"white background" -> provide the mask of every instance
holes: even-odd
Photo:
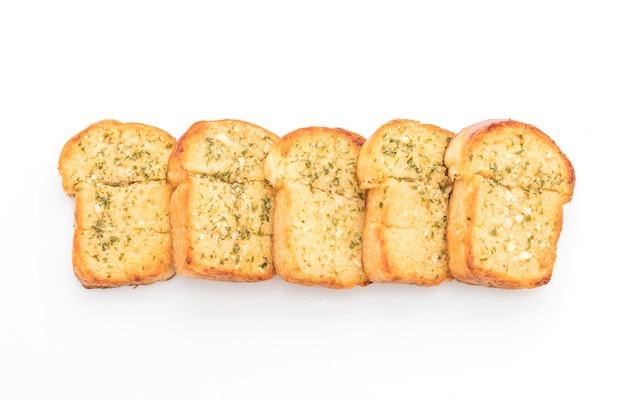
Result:
[[[0,130],[2,147],[0,213],[2,223],[0,291],[0,399],[38,398],[214,398],[476,398],[624,398],[625,321],[625,289],[623,180],[624,161],[618,143],[623,143],[625,105],[624,17],[619,1],[363,1],[249,2],[81,1],[4,1],[0,7]],[[204,281],[181,277],[148,286],[102,290],[83,290],[71,271],[71,246],[74,200],[64,195],[56,166],[63,143],[88,125],[105,118],[154,124],[179,138],[194,121],[228,118],[247,120],[281,135],[309,125],[342,127],[368,137],[382,124],[394,118],[412,118],[456,131],[487,118],[510,118],[533,124],[551,136],[572,161],[578,175],[573,201],[565,206],[564,223],[552,282],[542,288],[518,291],[491,289],[450,282],[434,288],[379,284],[343,291],[290,285],[277,278],[264,283],[240,284]]]

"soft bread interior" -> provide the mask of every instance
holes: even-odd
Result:
[[[361,188],[367,188],[367,203],[363,242],[363,257],[366,274],[372,281],[406,283],[422,285],[435,285],[450,279],[445,238],[447,219],[448,198],[451,188],[451,181],[446,174],[446,168],[443,164],[443,155],[453,133],[437,127],[409,120],[396,120],[383,125],[364,144],[357,163],[357,174]]]
[[[274,253],[277,273],[287,281],[300,284],[338,288],[346,288],[369,283],[362,266],[361,247],[365,200],[364,192],[358,186],[355,174],[356,159],[364,139],[356,134],[339,129],[321,128],[303,128],[284,136],[267,158],[265,165],[265,175],[277,190],[276,195]]]
[[[544,285],[550,281],[556,256],[556,248],[562,225],[562,206],[571,199],[575,179],[573,169],[570,162],[549,137],[534,127],[513,121],[487,121],[464,130],[453,140],[446,154],[446,163],[455,182],[450,209],[448,236],[451,271],[455,278],[464,282],[506,288],[530,288]]]
[[[174,261],[178,274],[208,279],[237,281],[256,281],[270,279],[274,274],[271,246],[272,240],[272,210],[274,202],[274,189],[264,180],[262,166],[266,156],[277,139],[276,135],[264,129],[244,121],[222,120],[218,121],[202,121],[193,125],[179,140],[170,160],[167,180],[178,186],[172,200],[173,214],[172,223],[174,234]]]
[[[165,132],[146,125],[105,120],[92,125],[68,141],[61,152],[59,168],[65,191],[75,198],[75,228],[73,250],[73,263],[76,276],[85,287],[110,287],[151,283],[160,280],[169,279],[174,273],[171,263],[171,244],[169,214],[171,188],[165,181],[167,160],[176,140]]]

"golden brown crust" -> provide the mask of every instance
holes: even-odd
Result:
[[[361,258],[361,240],[364,212],[364,193],[358,187],[355,175],[356,158],[365,139],[357,134],[339,128],[308,127],[291,132],[279,140],[266,159],[264,167],[265,177],[276,189],[276,200],[274,212],[274,234],[273,251],[276,270],[283,280],[291,283],[340,289],[370,284],[363,270]]]
[[[365,142],[357,162],[357,175],[361,188],[367,189],[366,213],[363,237],[363,260],[365,272],[372,282],[406,283],[424,286],[434,286],[451,279],[447,264],[445,233],[448,200],[451,184],[443,164],[443,154],[454,133],[435,126],[404,119],[395,120],[383,125]]]
[[[187,220],[189,215],[185,210],[185,205],[189,203],[189,183],[183,182],[176,187],[171,197],[170,210],[170,217],[172,240],[172,262],[179,274],[184,275],[187,269],[185,265],[191,264],[192,260],[189,254],[190,242],[190,237],[186,231],[188,224]]]
[[[575,180],[575,174],[571,163],[550,137],[534,126],[510,120],[488,120],[465,128],[451,141],[444,158],[450,175],[455,180],[450,202],[447,241],[450,270],[455,279],[471,284],[510,289],[533,288],[547,284],[551,278],[556,255],[556,249],[562,226],[562,206],[572,199]]]
[[[382,190],[368,189],[366,193],[366,213],[363,230],[363,241],[362,256],[365,273],[372,282],[399,281],[399,279],[394,273],[386,256],[385,248],[387,243],[383,234],[383,209],[379,205],[383,199],[383,194]]]
[[[256,125],[240,120],[217,120],[195,122],[178,141],[170,158],[167,177],[169,182],[176,187],[172,200],[173,261],[178,275],[204,279],[239,282],[253,282],[271,279],[275,274],[271,253],[272,229],[272,209],[274,201],[274,189],[264,181],[262,166],[266,155],[278,139],[276,135]]]
[[[174,274],[171,258],[171,241],[169,219],[169,205],[171,188],[165,181],[167,159],[175,142],[171,135],[155,127],[136,123],[123,123],[112,120],[104,120],[93,124],[73,137],[64,145],[59,158],[58,169],[61,176],[63,189],[69,196],[75,196],[74,238],[72,248],[72,262],[75,275],[85,288],[103,288],[127,285],[143,285],[170,279]]]

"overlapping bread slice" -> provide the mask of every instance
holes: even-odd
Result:
[[[265,176],[276,189],[276,202],[274,216],[274,262],[278,274],[286,281],[304,285],[334,288],[348,288],[367,285],[369,281],[363,270],[361,255],[362,230],[364,218],[364,192],[358,186],[356,179],[356,158],[365,139],[357,134],[342,129],[332,128],[310,127],[296,130],[282,137],[265,160]]]
[[[64,146],[61,152],[58,165],[64,191],[71,196],[75,196],[75,226],[73,244],[73,267],[76,276],[83,286],[89,288],[147,284],[171,278],[174,272],[171,262],[171,243],[169,213],[171,188],[166,182],[167,161],[176,140],[165,131],[143,124],[103,120],[90,126],[70,139]]]
[[[205,279],[244,282],[262,281],[272,278],[275,274],[272,258],[272,209],[274,201],[274,189],[264,181],[263,163],[267,154],[278,139],[276,135],[258,126],[238,120],[198,121],[179,139],[171,156],[168,171],[168,181],[177,188],[172,196],[171,215],[173,235],[173,258],[177,273],[181,275]]]
[[[511,289],[539,287],[550,282],[556,257],[556,249],[562,226],[563,205],[572,199],[576,175],[571,163],[551,138],[534,126],[511,120],[487,120],[465,128],[452,140],[445,154],[445,163],[448,167],[449,176],[454,180],[447,234],[451,273],[457,280],[472,284]]]
[[[443,164],[443,155],[453,133],[439,127],[410,120],[394,120],[382,126],[365,142],[357,162],[357,175],[361,189],[367,189],[366,214],[363,235],[363,261],[366,274],[372,282],[390,282],[432,286],[451,279],[448,267],[445,232],[447,221],[447,211],[451,182],[446,173],[446,168]]]

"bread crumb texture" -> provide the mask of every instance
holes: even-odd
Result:
[[[445,129],[411,120],[396,120],[383,125],[365,142],[357,161],[357,175],[361,188],[367,188],[366,214],[363,237],[363,259],[366,275],[374,282],[408,283],[424,286],[436,285],[451,279],[447,259],[446,234],[448,200],[451,189],[451,181],[447,176],[443,158],[445,150],[453,134]]]
[[[274,190],[265,180],[263,174],[263,163],[268,153],[278,139],[276,135],[258,126],[239,120],[198,121],[180,138],[171,156],[168,169],[168,181],[176,186],[171,205],[173,234],[174,262],[178,274],[205,279],[246,282],[267,280],[275,275],[272,257],[272,211],[275,197]]]
[[[176,140],[172,136],[157,128],[137,123],[122,123],[112,120],[103,120],[92,125],[69,140],[62,149],[58,166],[65,192],[71,196],[75,196],[75,226],[73,246],[73,266],[76,277],[87,288],[147,284],[171,278],[174,272],[171,262],[171,242],[169,216],[169,207],[171,188],[166,182],[167,160]]]
[[[277,190],[274,217],[274,254],[277,273],[286,281],[299,284],[335,288],[347,288],[366,285],[370,283],[363,270],[362,257],[362,231],[365,214],[365,194],[356,181],[356,160],[364,139],[357,134],[338,128],[309,127],[294,131],[281,138],[265,161],[265,176]]]
[[[556,256],[556,248],[562,225],[562,206],[572,199],[575,180],[574,170],[570,161],[547,135],[535,127],[512,120],[489,120],[466,128],[453,139],[444,155],[450,177],[454,179],[447,236],[451,271],[456,279],[473,284],[513,289],[539,287],[550,281]]]

